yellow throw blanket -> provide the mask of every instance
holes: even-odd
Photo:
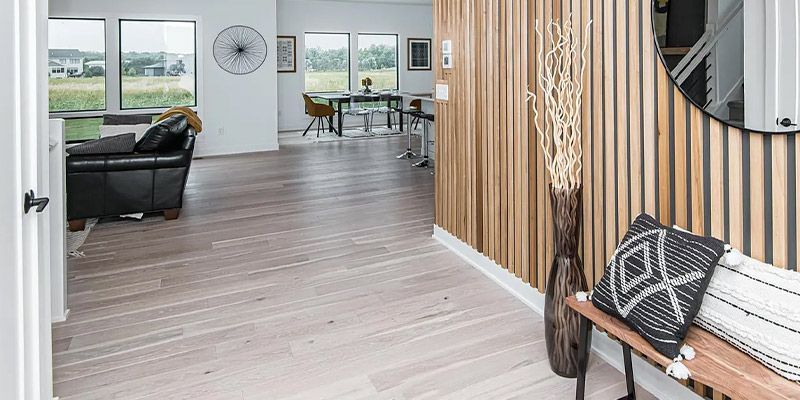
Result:
[[[176,115],[183,115],[187,117],[188,123],[194,130],[198,133],[202,132],[202,122],[198,116],[191,108],[183,106],[175,106],[166,111],[160,115],[156,122],[161,121],[171,116]]]

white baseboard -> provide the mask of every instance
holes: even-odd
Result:
[[[58,323],[65,322],[68,318],[70,311],[70,309],[66,309],[63,314],[59,315],[53,314],[51,317],[51,322],[54,323]]]
[[[515,276],[491,260],[445,230],[438,226],[434,225],[434,238],[525,304],[537,313],[543,316],[544,300],[544,295]],[[697,400],[702,398],[661,371],[638,357],[634,356],[633,361],[636,383],[653,395],[660,399],[669,400]],[[624,368],[621,345],[609,338],[604,334],[594,329],[592,341],[592,352],[624,374]]]

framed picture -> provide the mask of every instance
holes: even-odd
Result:
[[[408,70],[432,70],[431,55],[432,51],[431,49],[432,39],[412,38],[408,38]]]
[[[297,68],[296,63],[296,36],[277,36],[277,72],[282,73],[295,73]]]

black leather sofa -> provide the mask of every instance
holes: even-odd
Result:
[[[86,218],[109,217],[137,213],[163,212],[166,220],[177,219],[181,210],[184,191],[192,160],[196,137],[195,131],[187,125],[184,118],[182,124],[162,122],[155,142],[151,138],[147,151],[142,151],[142,142],[148,135],[137,143],[137,151],[127,154],[70,155],[66,159],[67,214],[70,231],[84,230]],[[150,124],[151,116],[106,116],[103,124],[131,125],[145,121]]]

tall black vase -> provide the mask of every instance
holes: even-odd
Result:
[[[555,255],[546,285],[545,312],[544,316],[546,343],[549,361],[552,370],[561,377],[573,378],[577,377],[579,329],[579,315],[568,307],[565,299],[579,291],[587,291],[588,287],[581,260],[578,255],[581,218],[581,188],[571,189],[556,189],[550,186],[551,205],[553,216]]]

